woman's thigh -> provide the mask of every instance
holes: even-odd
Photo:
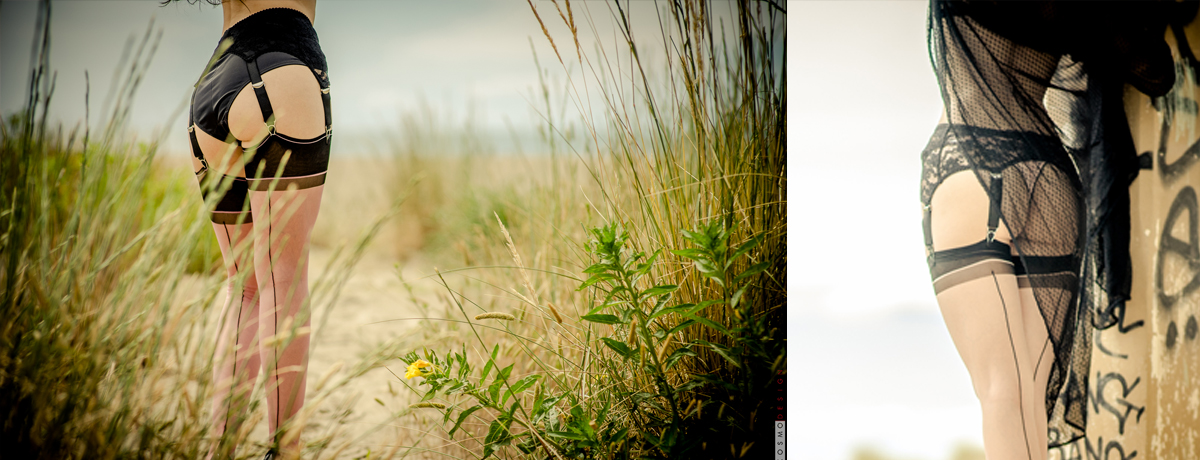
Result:
[[[1017,400],[1021,380],[1032,379],[1032,362],[1025,330],[1021,325],[1024,321],[1022,307],[1015,276],[1010,272],[999,271],[951,287],[936,294],[939,306],[951,337],[972,378],[973,385],[979,398],[991,400]]]
[[[239,177],[245,177],[242,156],[242,150],[236,143],[219,140],[200,129],[194,129],[197,142],[204,158],[212,172],[218,172],[223,175]],[[193,153],[192,159],[194,170],[198,171],[203,167]]]
[[[938,251],[970,245],[986,238],[990,202],[986,192],[973,171],[965,170],[946,177],[932,194],[930,205],[931,232],[934,251]],[[1002,218],[995,234],[995,240],[1011,245],[1011,236]]]

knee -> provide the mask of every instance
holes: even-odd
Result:
[[[243,302],[252,302],[257,299],[258,289],[257,281],[254,276],[249,276],[241,290],[241,295]]]
[[[238,272],[234,272],[229,275],[228,282],[228,289],[232,298],[236,299],[240,297],[244,304],[252,301],[257,298],[258,292],[258,283],[256,277],[251,272],[240,285],[237,280],[238,276]]]
[[[977,397],[982,405],[986,407],[1020,407],[1021,401],[1021,392],[1020,383],[1016,377],[1004,372],[985,378],[973,378],[972,382]]]

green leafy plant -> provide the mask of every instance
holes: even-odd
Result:
[[[480,233],[446,238],[470,241],[463,284],[445,305],[491,312],[497,304],[514,303],[513,320],[493,329],[463,318],[419,318],[446,323],[422,338],[444,341],[438,348],[458,350],[457,327],[469,324],[480,343],[454,355],[453,374],[469,362],[476,369],[438,388],[473,388],[476,395],[459,393],[431,395],[432,387],[419,389],[421,408],[442,400],[444,428],[455,431],[449,455],[477,458],[482,454],[516,458],[763,458],[770,421],[765,413],[772,378],[786,366],[783,337],[786,260],[786,91],[785,14],[780,4],[766,2],[721,4],[674,0],[651,3],[608,3],[612,30],[591,14],[594,3],[573,11],[573,3],[529,4],[566,77],[556,80],[538,63],[540,97],[543,140],[549,144],[550,177],[504,201],[507,217],[525,224],[511,236],[533,248],[525,266],[505,231],[513,263],[508,263],[502,247]],[[659,19],[665,64],[660,66],[645,37],[629,28],[647,12]],[[484,391],[496,384],[500,391],[534,373],[543,377],[501,405]],[[579,31],[588,26],[596,36],[619,33],[616,45],[589,52]],[[502,369],[513,363],[512,374],[497,382],[494,373],[480,375],[480,366]],[[571,124],[556,107],[580,107],[581,124]],[[531,423],[538,395],[547,418]],[[569,30],[569,36],[551,36],[554,30]],[[558,304],[565,321],[548,305]],[[549,25],[557,17],[566,29]]]
[[[716,372],[699,374],[693,377],[698,392],[722,407],[697,424],[708,431],[729,434],[729,444],[745,453],[768,447],[763,443],[754,444],[760,433],[769,432],[770,420],[761,413],[768,404],[766,395],[774,378],[786,362],[786,345],[780,339],[779,329],[768,312],[757,313],[750,303],[744,301],[748,289],[762,289],[762,285],[754,283],[756,277],[770,269],[771,261],[754,262],[741,271],[734,270],[739,259],[747,257],[762,241],[761,235],[751,237],[734,248],[730,243],[731,230],[715,220],[692,231],[684,231],[685,238],[696,247],[671,252],[691,260],[694,267],[724,295],[721,299],[701,302],[725,305],[732,311],[735,318],[728,330],[708,321],[703,324],[722,333],[724,344],[696,338],[693,343],[709,348],[727,361],[729,366]]]
[[[590,230],[594,237],[588,245],[588,250],[598,261],[583,272],[592,275],[578,289],[597,288],[605,296],[599,304],[581,318],[586,321],[617,326],[618,338],[602,337],[600,341],[620,357],[621,362],[605,359],[605,367],[617,387],[617,399],[624,401],[629,414],[641,414],[648,409],[651,416],[640,417],[642,432],[648,441],[658,452],[669,457],[685,455],[692,446],[679,442],[684,426],[679,391],[668,372],[682,357],[695,355],[690,344],[678,344],[674,337],[677,332],[698,322],[709,321],[694,314],[703,306],[688,305],[665,308],[678,285],[651,285],[650,271],[663,251],[657,250],[648,257],[642,252],[628,254],[624,247],[629,237],[618,223]],[[668,319],[669,313],[679,313],[690,319],[678,323]],[[634,368],[625,367],[626,363],[633,364]]]
[[[431,408],[443,412],[443,423],[454,423],[446,433],[452,440],[471,416],[490,415],[487,432],[482,441],[482,458],[488,458],[506,446],[513,446],[528,455],[540,450],[555,458],[595,458],[596,452],[608,450],[625,440],[627,430],[605,423],[609,412],[607,405],[595,413],[572,390],[562,388],[562,384],[547,385],[541,373],[530,373],[519,378],[513,375],[514,364],[503,366],[499,356],[500,346],[494,345],[488,358],[481,368],[473,369],[464,344],[461,351],[451,351],[444,357],[426,349],[421,356],[414,351],[400,358],[409,368],[405,378],[422,378],[418,385],[429,387],[411,408]],[[487,349],[483,338],[451,290],[454,301],[481,346]],[[475,316],[475,320],[487,319],[516,320],[514,316],[504,313],[489,312]],[[451,404],[431,402],[440,397]],[[443,286],[450,290],[442,278]]]
[[[545,394],[543,386],[537,385],[532,404],[525,404],[524,396],[538,384],[543,375],[533,373],[511,382],[513,364],[501,368],[497,361],[500,346],[496,345],[482,369],[474,370],[468,360],[465,348],[460,352],[452,352],[442,359],[434,352],[426,351],[421,359],[414,351],[400,359],[412,365],[427,360],[432,370],[420,376],[424,380],[418,384],[429,388],[414,408],[433,408],[443,411],[443,423],[454,422],[447,433],[452,439],[469,417],[481,410],[493,416],[483,443],[483,458],[488,458],[505,446],[514,445],[525,453],[531,453],[541,447],[547,451],[570,456],[575,449],[550,438],[571,439],[558,435],[563,428],[557,403],[569,397],[567,393],[551,395]],[[427,402],[440,395],[444,398],[452,398],[456,395],[467,396],[465,402],[447,407],[443,404]]]
[[[411,408],[441,410],[451,440],[473,416],[487,422],[489,428],[481,441],[483,459],[510,445],[529,455],[541,450],[554,458],[689,458],[719,455],[714,435],[732,432],[742,454],[752,451],[751,431],[745,427],[754,425],[756,406],[744,411],[747,401],[762,401],[769,379],[784,360],[782,345],[774,340],[765,315],[755,315],[741,299],[770,264],[761,261],[736,272],[730,270],[762,241],[757,236],[730,248],[730,230],[715,222],[684,233],[693,247],[670,252],[690,260],[692,268],[702,274],[705,280],[721,287],[723,298],[671,305],[677,285],[655,284],[654,270],[664,252],[661,248],[648,255],[628,249],[629,235],[618,223],[592,229],[587,248],[595,263],[583,270],[589,277],[576,289],[595,291],[595,306],[579,319],[596,327],[612,326],[612,332],[587,343],[596,366],[587,385],[592,388],[613,388],[582,399],[575,389],[547,386],[542,373],[513,376],[514,364],[502,365],[498,343],[481,367],[473,367],[465,346],[442,356],[429,350],[409,353],[401,358],[409,367],[405,379],[420,378],[421,400]],[[696,357],[699,348],[712,350],[728,361],[732,374],[687,374],[678,365]],[[724,305],[734,309],[738,321],[728,327],[704,317],[704,310]],[[681,333],[691,327],[712,329],[725,338],[725,344],[706,340],[684,341]],[[460,302],[454,300],[484,350],[488,347]],[[491,312],[473,317],[477,319],[515,320],[511,315]],[[715,404],[722,405],[717,411],[703,409]]]
[[[761,237],[754,237],[731,249],[728,244],[730,231],[717,221],[683,234],[695,247],[671,252],[689,259],[698,272],[722,288],[724,298],[668,306],[677,285],[652,285],[650,272],[662,252],[658,250],[646,258],[643,252],[630,253],[624,248],[629,236],[616,224],[591,230],[594,237],[588,248],[599,261],[584,271],[592,275],[580,288],[595,287],[604,295],[603,301],[581,319],[624,328],[616,332],[627,339],[604,337],[600,341],[620,357],[623,363],[606,362],[611,377],[618,385],[618,398],[627,401],[629,414],[638,414],[647,409],[655,416],[630,420],[642,420],[638,429],[653,448],[666,458],[697,455],[712,434],[690,419],[699,419],[705,406],[725,403],[738,398],[714,399],[705,397],[705,392],[740,395],[742,400],[760,398],[766,389],[761,362],[768,362],[767,368],[782,363],[782,347],[773,346],[766,316],[754,316],[741,301],[755,276],[769,268],[768,261],[754,264],[736,274],[730,271],[738,259],[745,256],[761,242]],[[695,356],[697,347],[710,349],[726,359],[740,378],[729,380],[720,375],[699,374],[689,377],[673,370],[680,362]],[[680,333],[690,327],[709,328],[727,339],[733,346],[702,340],[683,341]],[[703,310],[727,304],[739,319],[731,328],[705,318]],[[619,384],[626,381],[639,382],[639,376],[630,374],[642,373],[650,379],[649,390]],[[735,427],[742,422],[730,412],[729,425]],[[625,361],[637,365],[633,371],[623,365]]]

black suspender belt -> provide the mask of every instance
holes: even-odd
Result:
[[[242,145],[245,153],[252,156],[244,167],[250,184],[250,190],[263,191],[293,187],[301,189],[322,185],[327,171],[331,132],[331,105],[328,85],[317,71],[312,70],[319,83],[325,86],[320,88],[326,129],[324,133],[310,139],[299,139],[277,132],[276,126],[277,118],[274,113],[259,67],[255,59],[246,61],[248,75],[267,128],[266,136],[255,146]]]

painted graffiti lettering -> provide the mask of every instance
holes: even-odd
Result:
[[[1057,453],[1057,460],[1084,460],[1081,453],[1082,448],[1079,447],[1079,444],[1086,441],[1085,440],[1051,448],[1048,452]],[[1052,435],[1054,434],[1052,430]],[[1052,456],[1051,458],[1056,458]]]
[[[1121,334],[1125,334],[1144,325],[1144,320],[1138,320],[1127,325],[1125,324],[1127,307],[1126,303],[1122,302],[1113,306],[1110,310],[1106,310],[1111,317],[1115,317],[1115,322],[1116,328]],[[1094,339],[1096,346],[1102,353],[1120,359],[1128,359],[1128,355],[1116,352],[1111,350],[1103,344],[1102,339],[1104,335],[1102,330],[1095,330]],[[1114,324],[1105,319],[1101,319],[1099,323],[1106,324]]]
[[[1087,456],[1087,460],[1131,460],[1137,457],[1137,451],[1133,450],[1126,454],[1124,447],[1118,441],[1110,440],[1105,446],[1103,436],[1097,438],[1095,446],[1086,438],[1083,442],[1086,447]],[[1114,450],[1117,454],[1114,456]]]
[[[1171,183],[1178,179],[1189,167],[1193,165],[1200,156],[1200,142],[1195,143],[1190,146],[1181,157],[1173,162],[1167,162],[1165,145],[1168,137],[1169,130],[1164,127],[1161,140],[1161,146],[1157,154],[1158,167],[1159,175],[1165,183]]]
[[[1130,415],[1136,413],[1135,422],[1140,423],[1140,418],[1145,410],[1145,406],[1138,406],[1126,400],[1140,382],[1140,377],[1134,379],[1133,384],[1128,384],[1124,376],[1115,372],[1111,372],[1103,376],[1097,371],[1095,391],[1091,398],[1094,411],[1098,413],[1100,408],[1114,415],[1118,421],[1119,434],[1124,434],[1126,423]],[[1104,392],[1110,383],[1120,383],[1120,396],[1110,401]]]
[[[1200,222],[1200,209],[1195,190],[1190,186],[1184,186],[1177,194],[1169,210],[1162,228],[1155,270],[1155,287],[1160,307],[1170,311],[1180,299],[1196,291],[1200,286]],[[1186,260],[1188,269],[1193,275],[1189,282],[1176,292],[1169,292],[1165,285],[1163,265],[1169,255]],[[1171,321],[1166,329],[1165,342],[1167,349],[1173,349],[1180,338],[1179,328],[1175,322]],[[1184,333],[1186,338],[1192,341],[1196,336],[1196,320],[1194,315],[1190,315]],[[1179,238],[1172,233],[1185,211],[1187,216],[1184,240]]]
[[[1123,446],[1117,440],[1111,440],[1105,445],[1103,436],[1097,438],[1095,445],[1087,437],[1071,444],[1056,447],[1049,450],[1052,452],[1057,451],[1059,460],[1134,460],[1139,452],[1132,450],[1127,455]]]
[[[1099,350],[1106,355],[1111,356],[1118,359],[1128,359],[1129,355],[1122,353],[1118,353],[1110,350],[1104,345],[1102,341],[1102,337],[1104,336],[1103,331],[1098,330],[1094,332],[1094,341],[1097,348]]]
[[[1158,298],[1161,306],[1167,309],[1172,308],[1179,299],[1200,287],[1200,273],[1193,277],[1191,281],[1177,292],[1173,293],[1167,293],[1164,284],[1163,264],[1168,254],[1173,254],[1186,260],[1193,271],[1200,265],[1200,240],[1198,218],[1200,218],[1196,194],[1193,188],[1185,185],[1178,193],[1170,208],[1162,229],[1156,266],[1155,282]],[[1186,242],[1172,235],[1172,230],[1185,210],[1187,214]]]

